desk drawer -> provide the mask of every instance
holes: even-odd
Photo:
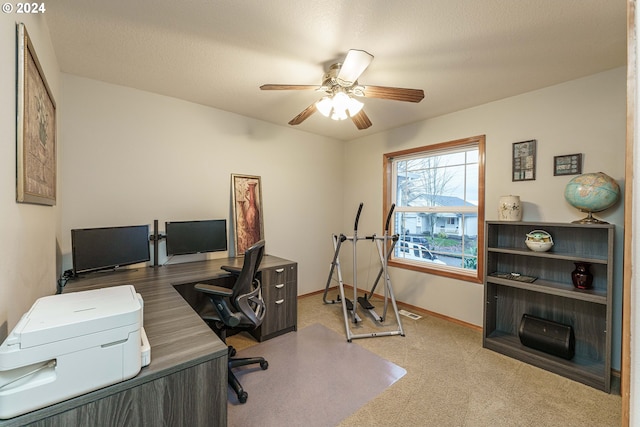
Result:
[[[261,270],[263,296],[266,306],[266,313],[262,325],[251,334],[260,341],[262,341],[297,329],[297,264],[289,264]]]
[[[290,282],[297,282],[297,263],[292,265],[288,265],[266,269],[261,272],[262,282],[263,286],[287,283]]]

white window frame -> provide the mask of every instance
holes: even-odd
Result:
[[[459,152],[465,149],[472,148],[478,148],[478,206],[470,206],[448,207],[396,207],[395,212],[415,212],[444,213],[477,214],[478,227],[477,248],[477,265],[476,270],[456,267],[433,263],[414,261],[392,255],[389,261],[390,266],[424,272],[478,283],[482,283],[484,267],[484,191],[485,169],[485,135],[451,141],[384,154],[383,158],[385,173],[383,187],[383,211],[387,213],[391,205],[395,200],[397,172],[395,168],[396,161],[416,157]],[[395,232],[396,226],[393,220],[390,232]]]

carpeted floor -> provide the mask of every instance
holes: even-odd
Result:
[[[396,336],[359,339],[352,342],[405,369],[408,373],[337,424],[341,427],[373,426],[504,427],[618,427],[621,423],[621,397],[617,394],[608,394],[488,350],[482,348],[482,332],[425,314],[419,321],[401,317],[406,337]],[[301,297],[298,302],[298,333],[307,326],[318,323],[332,330],[346,342],[343,316],[339,305],[324,305],[321,294]],[[243,334],[229,338],[237,348],[245,348],[257,343]],[[365,322],[357,329],[377,329],[369,317],[361,314]],[[289,426],[286,404],[282,403],[284,410],[280,415],[281,426]],[[330,426],[337,425],[328,421],[322,425]],[[250,399],[256,398],[249,389]],[[355,374],[353,381],[360,381]],[[322,373],[331,376],[331,371]]]
[[[318,427],[337,424],[380,393],[407,372],[403,369],[356,344],[349,344],[337,333],[317,323],[239,351],[237,357],[263,356],[269,363],[269,368],[263,371],[258,366],[238,368],[233,370],[250,397],[245,404],[239,404],[235,392],[229,391],[228,426],[245,426],[280,427],[284,425]]]

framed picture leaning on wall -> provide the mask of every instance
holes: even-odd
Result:
[[[18,202],[48,205],[55,205],[56,199],[56,104],[35,51],[24,24],[20,23],[17,27],[18,62],[17,67],[17,121],[16,138],[17,158],[16,183],[17,189],[16,198]]]
[[[261,181],[259,176],[231,174],[232,200],[233,219],[234,229],[234,250],[235,256],[242,256],[246,250],[258,241],[264,238]]]

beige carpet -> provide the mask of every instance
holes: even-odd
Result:
[[[481,332],[441,319],[426,315],[422,319],[414,320],[402,317],[406,337],[398,336],[358,339],[354,343],[405,369],[408,373],[337,425],[341,427],[362,426],[373,426],[507,427],[618,427],[621,423],[621,399],[619,395],[606,393],[482,348]],[[318,322],[332,330],[346,341],[342,313],[339,305],[324,305],[321,294],[299,298],[298,311],[298,329]],[[257,344],[250,338],[242,335],[230,338],[234,345],[245,347]],[[363,315],[364,322],[358,329],[377,329],[369,318]],[[288,426],[287,419],[283,417],[281,425]]]

